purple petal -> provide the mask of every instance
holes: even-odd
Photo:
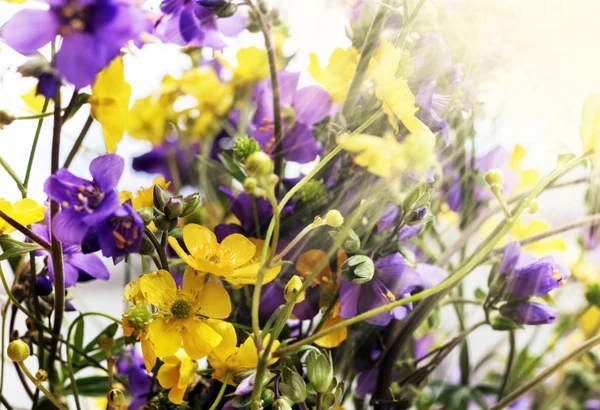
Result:
[[[418,263],[416,268],[420,275],[420,276],[424,283],[425,288],[429,288],[434,287],[438,285],[442,282],[448,277],[448,273],[442,268],[438,266],[429,264],[422,263]]]
[[[64,38],[60,49],[56,55],[56,64],[59,71],[65,78],[77,88],[82,88],[93,83],[102,66],[99,62],[103,56],[96,44],[96,40],[92,35],[81,32]]]
[[[52,230],[55,237],[64,244],[80,244],[87,230],[87,226],[76,212],[63,210],[53,218],[52,225]]]
[[[237,395],[243,395],[251,393],[254,387],[256,375],[256,373],[252,373],[251,375],[243,379],[238,385],[235,391],[236,396]]]
[[[106,193],[115,189],[124,169],[124,161],[122,157],[114,154],[107,154],[96,158],[90,163],[89,169],[94,181],[99,188]]]
[[[499,273],[503,275],[508,274],[513,271],[518,264],[521,252],[521,247],[519,243],[515,241],[507,244],[504,248],[502,259],[499,268]]]
[[[398,214],[399,210],[398,206],[390,203],[385,206],[382,215],[383,215],[380,219],[377,224],[377,232],[381,232],[388,229],[392,227],[396,218]]]
[[[293,311],[293,315],[300,320],[310,320],[314,318],[319,312],[320,287],[308,287],[305,293],[305,298],[302,302],[295,304]]]
[[[97,279],[104,280],[108,280],[110,275],[108,270],[102,261],[97,255],[91,254],[76,253],[68,256],[68,262],[76,268],[84,272],[90,276]]]
[[[219,18],[216,23],[218,30],[224,35],[228,37],[233,37],[237,35],[241,32],[246,28],[246,20],[242,13],[236,13],[230,17],[226,18]]]
[[[539,325],[553,323],[555,320],[558,313],[558,310],[552,307],[538,303],[521,302],[521,303],[506,304],[500,307],[500,312],[501,314],[511,319],[515,322],[519,324]]]
[[[234,224],[220,224],[214,228],[214,232],[216,236],[218,242],[220,242],[228,236],[236,233],[241,234],[245,234],[244,229],[240,225]]]
[[[371,280],[371,281],[361,286],[360,298],[358,300],[358,312],[363,313],[380,307],[390,303],[390,300],[384,296],[387,290],[376,277]],[[387,326],[393,318],[392,312],[384,312],[366,320],[368,323],[379,326]]]
[[[564,278],[560,275],[559,271],[555,269],[555,265],[550,258],[544,258],[536,262],[515,270],[508,276],[508,287],[512,294],[521,297],[542,296],[559,286]]]
[[[400,253],[395,253],[379,260],[374,264],[377,270],[376,277],[371,281],[380,281],[382,285],[385,289],[384,293],[390,292],[397,297],[403,294],[410,293],[425,288],[425,283],[417,271],[405,263],[404,259]]]
[[[196,18],[191,7],[185,7],[181,12],[180,16],[179,25],[179,29],[182,37],[186,42],[190,42],[198,36],[200,32],[199,23]]]
[[[376,367],[361,373],[358,377],[356,389],[356,397],[363,397],[368,394],[374,394],[376,389],[379,373],[379,369]]]
[[[340,305],[339,316],[346,319],[351,318],[357,315],[358,311],[358,302],[361,290],[361,285],[342,281],[340,287]]]
[[[292,129],[283,136],[282,147],[283,155],[287,160],[302,163],[307,163],[315,159],[321,153],[321,148],[315,139],[311,129],[307,125],[300,123],[296,123]]]
[[[318,86],[310,86],[301,89],[296,92],[293,103],[296,114],[296,118],[299,123],[308,125],[312,125],[321,121],[327,117],[331,108],[332,100],[330,95],[325,90]]]
[[[60,24],[58,16],[52,10],[26,9],[18,12],[9,20],[2,27],[0,31],[1,37],[6,44],[20,53],[26,55],[35,53],[40,48],[52,41],[57,36]]]

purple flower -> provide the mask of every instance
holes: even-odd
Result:
[[[278,85],[280,93],[280,102],[282,109],[282,125],[283,131],[282,149],[283,157],[287,160],[302,163],[313,161],[321,151],[321,146],[315,139],[313,133],[313,126],[327,117],[331,108],[332,100],[328,93],[318,86],[311,86],[298,89],[299,73],[282,72],[278,73]],[[263,80],[254,90],[253,98],[257,105],[257,108],[252,121],[253,128],[252,135],[261,145],[266,153],[274,153],[274,125],[272,92],[270,80]]]
[[[174,181],[172,173],[173,167],[170,166],[169,159],[171,155],[174,157],[179,179],[182,185],[193,185],[197,183],[197,177],[196,168],[192,165],[199,150],[199,144],[193,144],[184,146],[175,139],[169,139],[162,144],[153,147],[152,150],[140,156],[133,158],[132,166],[135,171],[163,175],[166,181]]]
[[[113,154],[107,154],[94,159],[91,163],[89,169],[93,178],[92,182],[74,175],[66,169],[60,169],[56,174],[49,177],[44,186],[44,190],[48,197],[61,205],[61,210],[52,220],[53,233],[61,242],[71,244],[80,244],[89,227],[96,225],[112,214],[120,205],[119,198],[115,190],[124,168],[124,162],[122,158]]]
[[[152,377],[146,372],[142,356],[134,350],[131,350],[128,357],[124,353],[117,361],[117,369],[119,373],[128,377],[129,385],[129,389],[133,398],[128,408],[130,410],[136,410],[144,406],[147,402],[156,392],[156,386],[151,392]]]
[[[340,308],[339,317],[349,318],[409,296],[413,292],[419,292],[425,288],[425,283],[418,272],[407,264],[400,253],[395,253],[379,260],[375,264],[376,272],[371,281],[363,284],[358,284],[342,281],[340,288]],[[392,319],[404,320],[412,308],[411,304],[397,307],[391,311],[383,313],[367,319],[368,323],[380,326],[387,326]]]
[[[516,303],[509,303],[500,307],[500,313],[504,316],[511,319],[518,324],[538,325],[545,324],[549,324],[554,322],[558,313],[557,309],[543,304],[532,302],[518,302]]]
[[[245,18],[238,12],[227,18],[218,18],[215,12],[212,8],[204,6],[193,0],[164,0],[159,8],[167,15],[163,24],[159,29],[166,40],[182,45],[188,44],[196,46],[208,47],[220,50],[226,46],[223,36],[231,37],[235,36],[245,29],[246,25]]]
[[[144,224],[141,218],[133,208],[129,204],[125,203],[112,214],[100,222],[94,227],[88,231],[84,241],[84,251],[91,252],[101,249],[102,253],[105,257],[112,257],[116,263],[128,254],[137,252],[140,246],[144,229]]]
[[[591,400],[587,400],[584,404],[584,410],[600,410],[600,399],[589,399]]]
[[[47,0],[48,9],[25,9],[15,14],[2,28],[1,36],[4,42],[20,53],[28,55],[33,54],[39,49],[55,39],[58,34],[63,38],[60,50],[56,54],[56,69],[78,89],[92,84],[98,72],[107,66],[119,53],[122,47],[130,41],[138,38],[142,31],[146,13],[127,0]]]
[[[108,280],[109,276],[109,272],[105,265],[97,255],[89,254],[84,254],[79,244],[75,244],[63,243],[63,264],[65,287],[70,287],[74,285],[78,282],[86,282],[95,279]],[[34,224],[32,229],[36,234],[49,242],[50,238],[49,225],[50,217],[49,212],[46,212],[46,225]],[[49,282],[44,276],[38,276],[36,282],[40,295],[49,294],[52,289],[52,285],[48,286]],[[39,250],[35,252],[37,256],[47,256],[48,273],[52,282],[54,279],[54,270],[49,251],[43,250]]]
[[[562,285],[570,276],[569,270],[555,263],[552,257],[545,257],[534,262],[521,266],[518,264],[521,259],[521,247],[517,242],[513,242],[506,246],[500,266],[499,270],[500,274],[506,276],[508,289],[514,296],[521,297],[542,296],[554,289]]]

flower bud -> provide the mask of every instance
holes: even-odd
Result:
[[[273,170],[273,163],[269,155],[261,151],[251,153],[245,162],[246,171],[249,176],[256,177],[263,177],[269,175]]]
[[[231,17],[232,16],[236,13],[237,9],[237,5],[235,4],[229,3],[222,5],[222,6],[215,9],[215,13],[216,13],[218,17],[223,18]]]
[[[305,401],[307,393],[306,390],[306,384],[303,379],[296,371],[287,367],[283,369],[282,378],[283,382],[279,384],[280,392],[285,396],[293,403],[299,403]]]
[[[154,209],[151,207],[148,207],[137,210],[137,212],[140,216],[145,226],[149,225],[154,219]]]
[[[344,222],[344,218],[341,213],[337,210],[333,209],[333,210],[328,211],[325,217],[325,223],[330,226],[333,227],[340,227]]]
[[[5,125],[10,125],[16,118],[16,117],[6,111],[0,111],[0,129],[3,129]]]
[[[530,203],[528,207],[528,213],[530,214],[534,214],[538,211],[539,207],[539,202],[535,197]]]
[[[183,211],[184,205],[181,199],[176,197],[171,197],[167,202],[164,208],[164,212],[166,217],[170,219],[176,219],[181,215]]]
[[[405,217],[405,221],[408,225],[412,226],[420,224],[423,220],[427,214],[428,210],[427,207],[421,207],[412,211]]]
[[[144,305],[139,304],[129,309],[126,313],[126,316],[130,326],[137,330],[143,330],[149,322],[152,317],[152,315]]]
[[[170,198],[169,194],[159,185],[155,183],[153,190],[153,198],[154,206],[161,211],[162,211],[169,200]]]
[[[35,375],[36,380],[40,382],[46,382],[48,379],[48,372],[43,369],[38,369]]]
[[[261,146],[253,137],[243,136],[238,138],[235,142],[233,150],[234,158],[241,163],[245,163],[245,162],[251,154],[261,151]]]
[[[273,174],[272,174],[268,176],[267,181],[270,186],[274,186],[278,184],[279,180],[279,178],[277,175]]]
[[[120,407],[125,403],[125,398],[124,394],[121,390],[117,389],[113,389],[108,392],[107,397],[108,404],[113,407],[119,408]]]
[[[373,261],[367,255],[354,255],[345,261],[342,266],[342,279],[345,281],[360,284],[368,282],[372,279],[375,270]]]
[[[141,255],[153,255],[155,250],[154,246],[151,241],[148,237],[144,235],[142,238],[138,252]]]
[[[264,389],[261,396],[263,408],[265,408],[269,406],[273,402],[275,398],[275,394],[273,390],[269,389]]]
[[[329,360],[325,354],[321,354],[314,351],[311,351],[306,360],[308,378],[312,386],[317,393],[325,393],[329,391],[333,377],[333,369]]]
[[[185,224],[189,224],[193,223],[198,224],[203,224],[206,220],[208,216],[208,214],[206,208],[202,206],[198,206],[192,213],[186,216],[184,220]]]
[[[243,184],[243,188],[246,193],[251,194],[255,191],[258,186],[257,180],[253,177],[249,177],[244,180]]]
[[[7,350],[7,354],[10,360],[18,363],[23,361],[30,356],[30,348],[28,344],[21,340],[14,340],[9,343]]]
[[[292,407],[286,398],[282,397],[273,402],[272,406],[273,410],[292,410]]]
[[[495,184],[491,185],[491,190],[494,195],[500,195],[502,192],[503,186],[499,184]]]
[[[287,283],[284,289],[284,295],[285,299],[289,302],[293,297],[297,293],[301,291],[302,285],[302,281],[298,275],[294,275]],[[305,297],[304,291],[302,294],[298,296],[295,303],[299,303],[303,301]]]
[[[322,182],[314,180],[310,180],[298,190],[297,197],[297,201],[306,206],[317,207],[321,205],[325,202],[327,192],[326,188]]]
[[[99,336],[98,341],[98,345],[101,350],[103,350],[106,354],[110,354],[113,344],[113,338],[108,336],[104,334],[103,334]]]
[[[484,178],[487,184],[491,186],[495,184],[502,185],[503,185],[504,181],[503,174],[501,170],[497,169],[491,169],[485,174]]]
[[[588,302],[593,305],[600,307],[600,284],[596,283],[589,285],[587,289],[586,290],[585,296]]]
[[[51,294],[53,289],[53,285],[49,278],[45,276],[39,274],[36,278],[36,287],[37,295],[40,296],[47,296]]]
[[[351,229],[350,229],[347,236],[342,245],[342,249],[349,254],[356,253],[360,248],[361,244],[360,239],[356,233]],[[341,233],[339,231],[330,231],[329,233],[332,238],[337,239]]]
[[[164,231],[168,231],[177,227],[177,219],[173,219],[173,220],[170,219],[164,215],[160,215],[156,217],[154,222],[156,227],[160,230]]]
[[[187,196],[183,199],[184,204],[184,208],[182,213],[179,217],[185,217],[191,214],[197,209],[200,204],[201,200],[200,196],[198,193],[194,193]]]

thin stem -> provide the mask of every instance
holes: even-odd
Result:
[[[321,218],[316,219],[309,225],[304,228],[285,248],[277,255],[273,258],[272,263],[274,264],[281,260],[288,253],[310,232],[314,229],[318,227],[323,226],[324,224]]]
[[[22,198],[26,198],[27,194],[27,190],[19,178],[8,164],[0,157],[0,164],[5,170],[13,180],[17,186],[20,192],[21,192]]]
[[[16,120],[14,121],[23,120],[42,119],[53,115],[53,113],[47,113],[43,112],[40,114],[33,115],[27,116],[21,116],[17,117],[13,120]]]
[[[4,212],[0,210],[0,218],[6,221],[10,225],[17,230],[22,233],[28,238],[40,245],[43,249],[50,250],[52,246],[46,241],[42,238],[9,216]]]
[[[29,180],[31,173],[32,166],[36,150],[44,119],[43,117],[39,119],[34,137],[34,138],[30,152],[27,168],[23,184],[27,189]],[[49,99],[47,97],[42,108],[42,113],[45,113],[48,107],[49,103]]]
[[[0,393],[0,403],[1,403],[5,406],[7,410],[13,410],[13,408],[7,401],[4,396]]]
[[[228,384],[229,379],[230,375],[230,370],[227,370],[227,372],[224,380],[217,396],[215,400],[209,409],[210,410],[216,410],[220,403],[223,397]]]
[[[597,345],[600,344],[600,334],[583,343],[573,351],[559,359],[529,382],[516,389],[513,391],[503,399],[499,401],[493,406],[488,409],[490,410],[499,410],[504,408],[529,391],[535,388],[555,372],[572,360],[577,359]]]
[[[501,208],[506,218],[511,218],[511,214],[506,201],[502,195],[501,193],[494,189],[492,189],[492,192],[498,201]]]
[[[498,395],[498,400],[501,400],[506,390],[509,381],[513,363],[515,358],[516,349],[515,330],[510,330],[509,333],[509,353],[507,362],[500,389]]]
[[[64,110],[63,115],[61,119],[61,124],[66,122],[69,118],[74,107],[78,96],[79,94],[79,90],[74,88],[72,96],[67,106]],[[56,109],[55,112],[56,114]]]
[[[46,397],[60,410],[67,410],[40,382],[32,375],[23,362],[19,362],[18,364],[25,374],[34,384],[39,390],[43,392]]]
[[[168,261],[165,254],[164,249],[159,242],[155,235],[146,227],[144,230],[144,234],[149,238],[155,248],[160,260],[160,265],[162,265],[162,269],[168,270],[169,268]]]
[[[63,168],[68,168],[75,156],[79,150],[93,122],[91,114],[87,119],[81,131],[73,145],[63,165]]]

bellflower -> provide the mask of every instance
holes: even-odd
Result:
[[[321,146],[315,139],[313,133],[314,125],[325,119],[329,114],[332,104],[332,100],[329,94],[319,86],[311,86],[298,89],[299,73],[282,72],[278,73],[278,84],[280,95],[280,102],[282,109],[282,130],[283,134],[282,149],[283,157],[287,160],[302,163],[313,161],[321,151]],[[271,84],[270,80],[264,80],[254,90],[253,98],[257,105],[257,108],[252,121],[253,128],[252,135],[261,145],[267,153],[272,154],[275,149],[273,102]]]
[[[136,40],[145,28],[146,14],[143,10],[127,0],[47,0],[48,9],[24,9],[15,14],[1,29],[1,37],[5,43],[20,53],[27,55],[33,54],[60,35],[63,40],[60,48],[56,54],[56,69],[78,89],[92,84],[98,72],[107,66],[130,40]]]
[[[533,302],[519,302],[515,303],[510,303],[500,306],[500,313],[504,316],[509,318],[518,324],[536,325],[549,324],[554,322],[558,313],[557,309],[553,307],[539,303]]]
[[[167,41],[182,45],[187,44],[195,46],[207,47],[219,50],[223,49],[226,45],[223,37],[235,36],[245,29],[246,25],[245,19],[240,13],[236,13],[230,17],[224,18],[218,18],[213,8],[203,6],[199,2],[192,0],[164,0],[160,6],[161,11],[166,14],[165,24],[158,29],[163,35]]]
[[[529,264],[519,264],[523,259],[521,256],[521,248],[518,242],[513,242],[506,246],[500,266],[499,273],[506,277],[508,289],[510,293],[518,297],[523,297],[542,296],[554,289],[562,285],[570,276],[569,271],[563,267],[555,263],[552,257],[545,257]]]
[[[95,279],[108,280],[109,276],[109,271],[100,258],[96,255],[83,253],[80,245],[76,243],[75,244],[63,243],[63,264],[65,287],[68,288],[79,282],[86,282]],[[51,237],[49,229],[50,225],[50,215],[47,211],[45,214],[46,225],[36,224],[32,225],[33,232],[50,243]],[[54,280],[54,270],[50,252],[46,250],[39,250],[35,252],[37,256],[44,256],[48,257],[47,267],[49,276],[52,281]]]
[[[54,235],[62,242],[74,244],[81,243],[89,227],[99,223],[114,213],[120,205],[119,197],[115,189],[123,171],[124,163],[122,158],[113,154],[109,154],[98,157],[91,162],[89,169],[93,179],[90,181],[76,176],[66,169],[61,169],[47,179],[43,189],[48,197],[61,205],[61,210],[54,218],[52,222]]]

